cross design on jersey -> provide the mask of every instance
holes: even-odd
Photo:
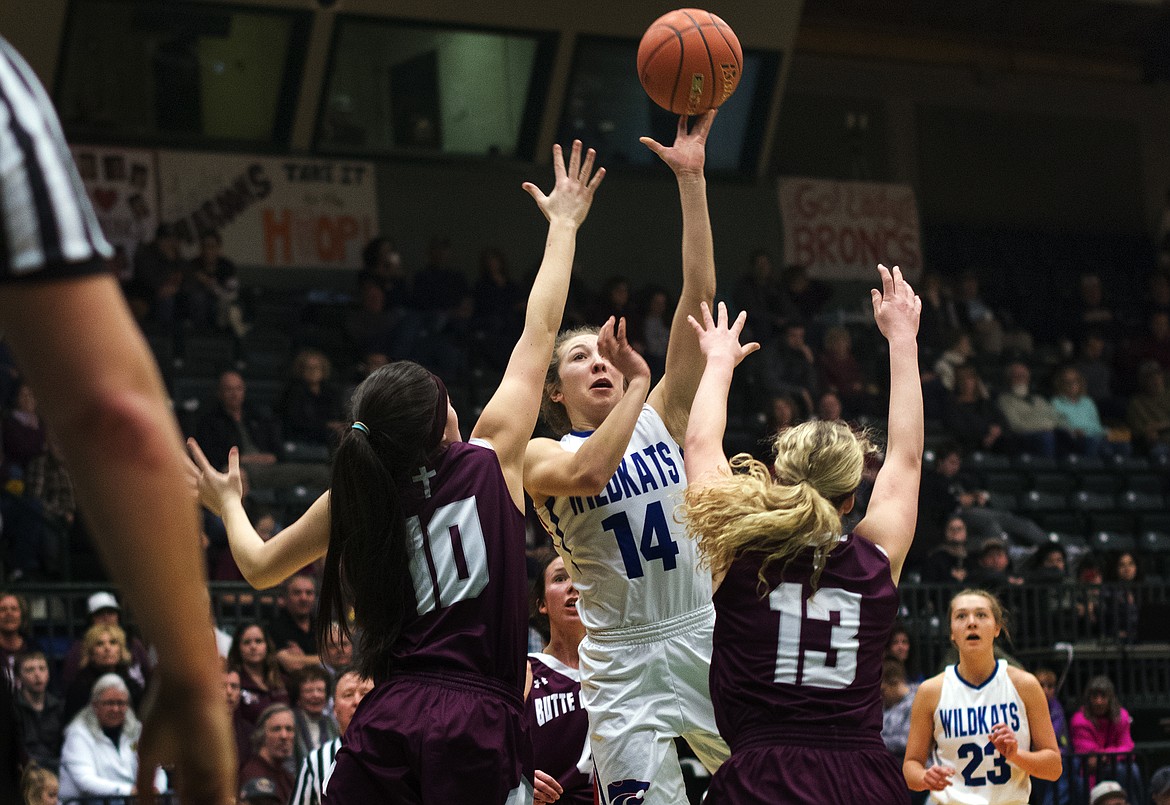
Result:
[[[423,487],[424,496],[427,500],[431,497],[432,493],[430,480],[438,474],[435,470],[429,470],[424,466],[420,466],[418,474],[411,477],[412,481],[421,483]]]

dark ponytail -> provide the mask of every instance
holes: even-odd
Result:
[[[409,534],[400,493],[410,474],[427,461],[426,443],[433,424],[439,390],[429,372],[415,363],[402,361],[376,369],[354,392],[350,416],[358,424],[343,435],[334,458],[330,500],[330,537],[320,594],[319,645],[328,640],[331,621],[337,621],[344,633],[361,632],[355,642],[356,664],[362,676],[382,680],[391,670],[393,648],[399,636],[414,591],[410,573]],[[352,628],[348,609],[353,606]]]

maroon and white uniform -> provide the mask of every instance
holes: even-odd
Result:
[[[906,803],[909,797],[900,770],[881,740],[882,713],[880,683],[883,654],[898,608],[898,597],[886,553],[865,538],[850,533],[831,551],[815,592],[811,586],[811,551],[796,557],[786,569],[777,561],[767,571],[765,585],[759,579],[760,556],[749,554],[734,561],[713,599],[717,613],[710,681],[717,722],[732,751],[731,759],[714,774],[707,803],[815,803],[830,802]]]
[[[527,703],[529,729],[533,744],[535,768],[555,777],[564,789],[560,801],[572,805],[590,805],[594,802],[588,716],[581,699],[580,672],[545,653],[528,654],[534,680]]]
[[[526,672],[528,582],[526,574],[523,514],[514,504],[496,456],[486,442],[453,443],[430,465],[419,467],[401,493],[408,516],[414,612],[406,618],[393,655],[393,672],[362,700],[349,727],[325,793],[325,803],[409,802],[429,803],[478,802],[499,805],[532,801],[532,754],[522,698]]]

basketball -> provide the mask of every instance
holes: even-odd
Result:
[[[640,42],[637,57],[637,71],[642,86],[656,104],[678,115],[695,115],[720,106],[735,91],[741,76],[743,60],[742,48],[733,30],[718,16],[700,9],[678,9],[661,16],[647,29]]]

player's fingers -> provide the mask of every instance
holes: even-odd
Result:
[[[731,332],[738,338],[742,331],[746,323],[747,315],[747,310],[740,312],[731,326]]]
[[[559,144],[553,144],[553,158],[554,176],[558,180],[566,176],[566,171],[562,146]]]
[[[581,167],[579,177],[583,181],[588,181],[592,173],[594,163],[596,156],[596,152],[592,147],[586,150]]]
[[[714,327],[714,323],[708,303],[703,301],[700,306],[704,323],[704,329],[710,329]]]
[[[728,313],[727,311],[726,304],[721,300],[717,305],[717,323],[720,328],[725,329],[727,328]]]
[[[894,284],[892,275],[889,269],[882,264],[878,264],[878,269],[882,284],[882,290],[883,296],[890,296],[894,290]]]
[[[762,346],[757,342],[750,342],[747,344],[743,345],[743,350],[742,355],[744,357],[759,350]]]
[[[195,439],[191,437],[187,439],[188,451],[196,466],[200,472],[207,472],[212,469],[208,460]]]
[[[710,129],[718,111],[717,109],[711,109],[701,115],[692,130],[692,134],[699,134],[705,138]]]
[[[581,166],[581,158],[582,144],[580,140],[574,140],[572,146],[568,169],[568,177],[575,180],[579,178]]]
[[[871,289],[871,301],[875,317],[876,318],[879,312],[882,299],[881,292],[876,289]]]
[[[619,344],[626,344],[626,321],[624,316],[618,319],[615,335],[616,339]]]
[[[701,335],[705,332],[703,327],[693,316],[688,314],[687,319],[688,322],[696,332],[697,334]]]
[[[236,477],[240,476],[240,460],[238,447],[234,446],[229,450],[228,459],[228,472],[229,476]]]
[[[591,191],[595,191],[598,186],[600,185],[606,174],[606,170],[604,167],[600,167],[589,181],[587,186]]]
[[[676,133],[676,138],[680,139],[686,136],[688,132],[688,117],[685,115],[680,115],[678,121]]]
[[[527,182],[522,183],[522,189],[524,190],[542,207],[547,198],[545,195],[535,184],[525,181]],[[563,166],[561,172],[563,175]]]
[[[900,267],[896,265],[892,269],[891,274],[893,281],[895,290],[898,291],[904,290],[907,285],[905,281]]]
[[[660,156],[665,149],[665,147],[652,138],[643,136],[639,138],[639,141],[656,154]]]

